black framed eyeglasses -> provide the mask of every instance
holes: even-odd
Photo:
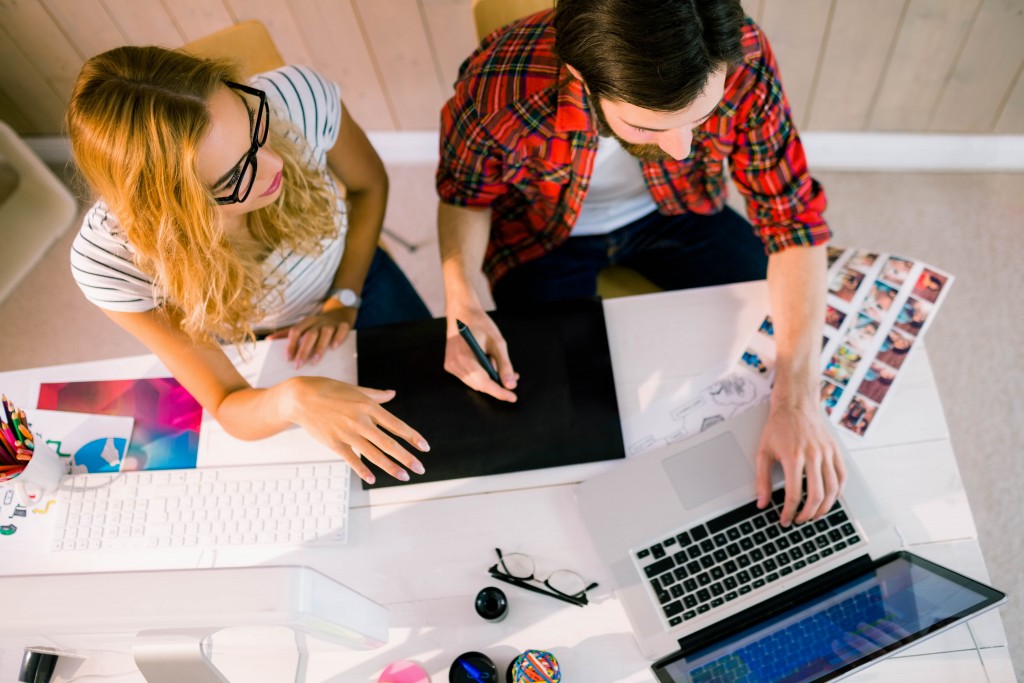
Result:
[[[573,571],[562,569],[552,572],[543,579],[536,576],[534,561],[530,556],[520,553],[503,554],[501,550],[496,548],[499,562],[490,568],[489,572],[492,577],[501,581],[582,607],[589,603],[586,593],[599,585],[595,581],[587,585],[579,574]]]
[[[216,204],[225,205],[244,202],[249,195],[255,182],[258,150],[264,145],[268,137],[270,113],[266,93],[261,90],[242,84],[226,81],[225,85],[233,89],[258,98],[259,104],[255,115],[249,109],[252,122],[252,141],[249,149],[234,170],[229,181],[235,183],[232,192],[229,196],[215,198]]]

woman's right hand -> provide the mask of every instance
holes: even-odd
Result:
[[[292,385],[290,420],[302,427],[316,439],[341,455],[361,479],[372,485],[376,479],[363,461],[364,457],[397,479],[408,482],[409,474],[402,466],[418,474],[423,474],[425,470],[421,462],[400,444],[392,435],[399,437],[423,452],[429,451],[429,444],[420,434],[381,406],[395,396],[395,391],[360,387],[323,377],[304,376],[289,381]]]

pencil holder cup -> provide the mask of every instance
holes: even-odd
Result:
[[[42,438],[37,436],[34,441],[35,445],[32,457],[22,472],[6,482],[5,486],[13,489],[20,504],[29,509],[33,508],[40,503],[47,493],[55,490],[60,484],[62,478],[67,472],[67,463]]]

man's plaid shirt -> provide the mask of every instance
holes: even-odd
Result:
[[[440,200],[455,206],[492,207],[492,227],[484,267],[493,284],[513,267],[543,255],[567,240],[586,195],[598,142],[596,123],[580,81],[573,79],[554,53],[553,10],[537,13],[491,34],[462,65],[453,96],[441,110],[440,160],[436,180]],[[734,183],[746,197],[747,213],[770,254],[795,245],[816,245],[826,242],[831,234],[821,215],[827,203],[821,186],[809,176],[805,155],[791,118],[774,57],[763,32],[749,18],[742,29],[743,63],[729,72],[722,102],[710,118],[695,130],[691,153],[685,160],[642,164],[645,180],[660,212],[713,214],[723,209],[726,194],[725,163],[728,158]]]

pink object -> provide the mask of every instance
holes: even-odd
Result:
[[[397,661],[387,666],[378,679],[378,683],[430,683],[430,678],[423,668],[417,663],[409,661]]]

